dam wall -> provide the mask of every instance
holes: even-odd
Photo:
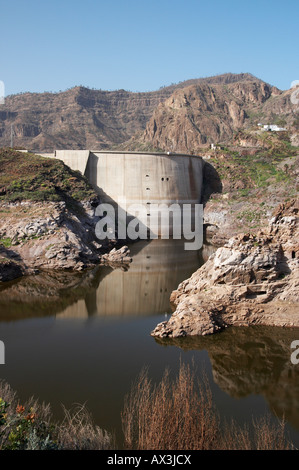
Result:
[[[171,153],[128,152],[110,151],[66,150],[57,150],[53,157],[60,159],[71,168],[80,171],[89,181],[101,197],[101,201],[112,204],[116,209],[121,208],[127,211],[128,207],[136,204],[143,205],[147,212],[146,216],[154,218],[155,205],[164,204],[169,205],[178,204],[181,208],[184,203],[194,205],[201,202],[203,171],[203,159],[199,156]],[[161,235],[161,227],[152,224],[151,228],[157,235]],[[145,225],[149,226],[148,219]]]
[[[163,204],[169,207],[173,204],[177,204],[181,207],[185,204],[191,204],[191,222],[194,227],[194,205],[200,202],[202,189],[202,175],[203,161],[200,157],[187,155],[175,154],[120,152],[101,152],[91,151],[84,174],[99,193],[102,201],[112,203],[117,210],[121,207],[127,214],[127,220],[133,219],[137,214],[131,212],[129,208],[135,205],[141,205],[145,208],[143,214],[138,213],[138,217],[143,227],[150,227],[151,236],[173,235],[173,213],[169,212],[162,217],[161,212],[157,206]],[[179,225],[182,226],[182,216]]]
[[[72,169],[75,170],[79,170],[84,176],[85,172],[87,163],[89,158],[90,152],[89,150],[56,150],[55,154],[54,156],[59,159],[61,160]]]
[[[188,155],[123,152],[90,152],[89,158],[84,174],[103,198],[116,200],[121,196],[126,197],[127,204],[142,203],[159,203],[164,202],[168,204],[176,202],[183,203],[198,203],[201,197],[202,177],[202,158]]]

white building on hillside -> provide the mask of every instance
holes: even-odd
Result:
[[[261,130],[268,131],[275,131],[273,132],[285,131],[288,129],[277,126],[279,125],[271,124],[264,125],[260,123],[257,125],[263,129]]]

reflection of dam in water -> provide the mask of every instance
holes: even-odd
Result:
[[[200,252],[184,250],[184,240],[166,240],[159,239],[151,241],[142,241],[130,246],[133,260],[127,272],[120,269],[113,270],[107,267],[101,268],[98,287],[94,290],[88,292],[85,298],[66,308],[57,318],[76,317],[88,317],[93,315],[106,316],[125,316],[152,315],[171,311],[169,299],[171,293],[180,283],[191,275],[201,264]]]

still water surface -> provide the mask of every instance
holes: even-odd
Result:
[[[290,343],[299,337],[299,330],[263,327],[230,328],[214,336],[171,340],[157,340],[149,335],[152,329],[171,314],[169,297],[172,290],[198,268],[209,253],[209,246],[199,252],[185,251],[181,241],[154,240],[150,242],[138,242],[132,246],[133,261],[127,271],[101,266],[78,276],[70,273],[46,273],[8,283],[0,288],[0,338],[6,346],[6,364],[0,367],[0,378],[6,380],[24,401],[33,395],[43,401],[51,403],[53,413],[57,419],[62,417],[62,404],[69,408],[76,403],[86,403],[96,423],[115,434],[120,447],[122,443],[120,414],[125,394],[129,392],[131,384],[144,366],[148,366],[150,376],[155,380],[160,380],[166,367],[175,373],[181,361],[188,363],[195,362],[200,376],[203,372],[208,376],[217,407],[223,419],[232,417],[241,424],[269,412],[280,417],[285,416],[293,442],[299,448],[299,367],[290,362]]]

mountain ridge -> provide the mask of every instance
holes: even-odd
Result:
[[[250,121],[248,113],[256,111],[262,114],[261,106],[274,97],[280,97],[286,93],[268,84],[248,73],[236,74],[229,73],[214,76],[188,80],[148,92],[132,92],[121,89],[113,91],[95,90],[80,86],[59,93],[25,93],[8,96],[0,109],[0,146],[4,147],[10,144],[12,128],[14,133],[13,142],[15,147],[24,147],[34,151],[50,151],[71,148],[75,149],[94,148],[101,150],[116,148],[137,149],[143,146],[156,149],[168,147],[165,134],[172,136],[172,151],[193,151],[201,145],[206,145],[210,142],[230,140],[234,132]],[[190,109],[195,106],[193,112],[186,113],[182,102],[184,94],[190,98]],[[181,136],[187,135],[191,128],[195,137],[183,146]],[[170,103],[182,100],[175,116]],[[153,130],[157,125],[162,127],[160,140]],[[274,104],[280,114],[283,107],[283,100]],[[206,105],[206,117],[197,110]],[[251,95],[256,92],[259,96],[256,103]],[[175,117],[176,131],[170,125]],[[271,114],[271,105],[268,104],[267,115]],[[228,91],[233,94],[228,101]]]

